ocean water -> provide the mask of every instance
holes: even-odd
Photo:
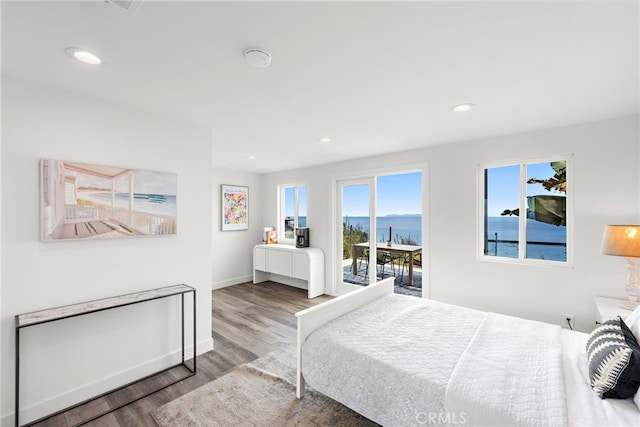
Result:
[[[562,226],[557,226],[533,220],[527,219],[526,227],[527,233],[526,258],[533,259],[543,259],[561,261],[566,261],[566,246],[559,245],[550,245],[540,244],[540,242],[559,243],[563,243],[566,245],[566,227]],[[514,243],[495,242],[497,236],[497,240],[510,240],[517,242],[518,238],[518,217],[489,217],[487,226],[488,234],[488,251],[487,255],[490,255],[513,258],[518,258],[518,244]]]
[[[166,216],[176,216],[177,212],[176,195],[166,195],[148,194],[134,193],[133,211]],[[78,192],[78,198],[93,201],[102,204],[110,206],[111,202],[111,193],[107,192],[92,192],[88,193],[82,192]],[[129,209],[129,193],[116,193],[115,204],[117,208]]]
[[[566,244],[566,227],[552,225],[528,219],[527,224],[527,236],[528,242],[537,242],[527,244],[527,258],[566,261],[566,246],[538,244],[539,242],[560,243]],[[514,258],[518,258],[518,217],[488,217],[488,255]],[[422,245],[422,218],[418,216],[386,216],[377,218],[377,241],[386,241],[389,236],[389,227],[392,227],[392,240],[396,241],[396,235],[405,237],[410,236],[418,245]],[[364,231],[369,231],[369,217],[345,217],[342,221],[354,227],[360,225]],[[496,235],[498,240],[511,240],[515,243],[495,243]]]
[[[385,216],[376,218],[376,232],[378,241],[387,241],[389,237],[389,227],[391,227],[392,241],[395,241],[397,236],[408,237],[417,242],[417,245],[422,245],[422,216]],[[343,222],[347,223],[355,228],[360,225],[364,231],[369,232],[369,217],[344,217]]]

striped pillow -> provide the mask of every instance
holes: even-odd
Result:
[[[599,325],[592,331],[587,340],[586,346],[589,368],[590,384],[596,395],[602,399],[608,398],[625,399],[634,396],[640,385],[640,348],[634,336],[622,319],[610,320]]]

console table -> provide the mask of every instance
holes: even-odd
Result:
[[[77,425],[85,424],[96,419],[196,374],[196,290],[189,286],[181,284],[154,289],[70,305],[15,315],[15,426],[20,427],[19,419],[20,403],[19,405],[20,379],[20,331],[25,328],[59,320],[98,312],[169,297],[180,296],[181,300],[181,327],[182,359],[181,363],[171,366],[94,397],[31,422],[25,426],[31,425],[71,409],[82,405],[92,400],[122,389],[130,385],[182,365],[188,370],[188,374],[143,395],[93,416]],[[185,296],[188,292],[192,294],[193,318],[193,351],[192,368],[185,363]]]

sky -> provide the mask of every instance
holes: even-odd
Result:
[[[294,187],[287,187],[285,190],[285,216],[292,217],[294,216]],[[298,189],[298,207],[299,211],[298,216],[307,216],[307,191],[306,186],[299,186]]]
[[[383,216],[396,214],[400,215],[405,214],[422,214],[422,176],[421,172],[391,175],[377,176],[377,207],[376,205],[377,216]],[[369,216],[368,185],[354,185],[345,187],[343,193],[343,214],[350,216]]]
[[[488,169],[488,207],[487,211],[489,217],[498,217],[506,209],[513,210],[519,207],[519,165],[515,165]],[[545,179],[553,176],[555,172],[551,167],[549,162],[535,164],[527,164],[527,180],[531,178]],[[544,194],[547,195],[564,195],[564,193],[552,191],[548,191],[540,184],[527,184],[526,188],[528,196]]]
[[[377,176],[377,216],[412,214],[422,214],[422,176],[421,172]],[[506,209],[512,210],[519,207],[518,197],[519,189],[519,165],[502,167],[490,168],[489,175],[489,201],[488,212],[489,216],[499,216]],[[353,216],[369,216],[368,184],[345,186],[343,190],[343,215]],[[527,178],[534,178],[545,179],[553,176],[555,172],[550,166],[549,162],[527,165]],[[527,189],[527,195],[548,194],[562,195],[564,193],[550,192],[544,189],[541,184],[528,184]],[[300,186],[299,196],[300,216],[306,216],[306,188]],[[286,196],[286,209],[287,215],[293,215],[293,188]]]

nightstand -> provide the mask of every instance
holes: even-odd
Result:
[[[628,310],[624,308],[620,307],[620,303],[624,300],[614,298],[600,297],[595,297],[596,313],[596,324],[602,323],[607,320],[616,319],[620,316],[624,319],[633,312],[632,310]]]

